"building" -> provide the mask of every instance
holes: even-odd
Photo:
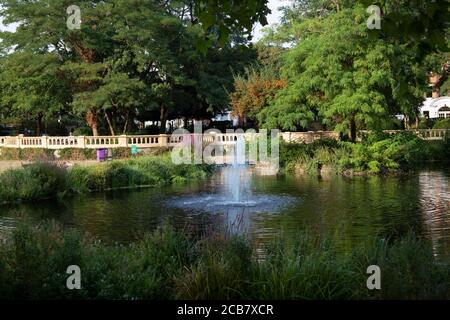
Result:
[[[429,119],[450,118],[450,96],[440,96],[440,88],[441,82],[445,79],[442,75],[430,73],[429,76],[429,85],[432,93],[432,97],[426,99],[420,109],[421,115],[422,116]],[[443,69],[443,71],[448,72],[448,64],[446,64]]]
[[[427,98],[424,102],[420,109],[421,114],[422,116],[430,119],[443,118],[450,118],[450,96],[443,96],[445,97],[431,98]]]

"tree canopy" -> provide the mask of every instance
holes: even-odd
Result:
[[[168,1],[146,0],[77,1],[81,11],[81,29],[69,29],[66,24],[67,17],[66,8],[71,4],[64,0],[50,0],[45,2],[27,2],[8,0],[0,0],[0,13],[4,18],[4,23],[17,23],[16,32],[2,32],[0,47],[3,57],[2,62],[8,69],[3,78],[20,78],[20,68],[10,68],[14,63],[22,63],[26,69],[25,61],[20,62],[15,56],[25,55],[41,63],[48,63],[48,71],[53,73],[53,81],[65,87],[52,100],[44,94],[36,93],[37,102],[26,98],[29,93],[11,86],[10,96],[2,103],[14,105],[14,109],[32,109],[38,114],[36,105],[51,105],[46,112],[50,113],[66,107],[65,112],[84,117],[94,135],[98,135],[101,122],[105,123],[111,133],[126,132],[136,115],[143,121],[148,116],[153,120],[159,120],[163,129],[168,116],[199,117],[226,109],[229,101],[227,92],[232,88],[233,72],[240,72],[254,55],[244,35],[255,21],[263,21],[267,10],[266,1],[244,1],[237,7],[222,1]],[[201,47],[207,39],[208,47]],[[48,84],[40,83],[41,87],[46,88]]]
[[[441,63],[448,49],[448,2],[442,1],[429,2],[421,1],[381,1],[377,3],[381,9],[382,26],[380,30],[368,28],[367,22],[370,15],[367,11],[368,1],[311,0],[294,0],[291,6],[283,8],[284,16],[281,24],[267,31],[262,43],[270,47],[289,48],[281,57],[280,76],[287,80],[287,85],[278,92],[270,104],[258,112],[257,116],[262,126],[290,130],[306,129],[310,123],[319,120],[325,126],[349,134],[350,139],[354,140],[357,129],[380,129],[386,126],[397,113],[405,115],[406,122],[417,115],[419,107],[428,86],[428,75],[431,63],[425,62],[432,56]]]

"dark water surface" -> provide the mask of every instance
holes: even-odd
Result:
[[[321,177],[293,177],[289,176],[271,177],[258,176],[246,169],[231,172],[224,169],[206,182],[131,191],[117,191],[67,199],[63,201],[48,201],[0,207],[0,234],[12,228],[23,218],[34,224],[52,218],[68,226],[78,228],[108,242],[126,242],[138,239],[145,233],[167,222],[191,232],[233,223],[240,225],[241,230],[246,230],[258,244],[272,239],[280,233],[295,234],[302,230],[329,236],[345,251],[373,236],[398,236],[412,230],[430,239],[437,254],[450,254],[450,169],[431,169],[400,177],[360,177],[348,178],[337,176]]]

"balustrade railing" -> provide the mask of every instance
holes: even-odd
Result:
[[[424,140],[432,141],[433,140],[443,140],[447,138],[450,138],[450,129],[415,129],[413,130],[385,130],[382,132],[392,135],[398,134],[407,131],[405,132],[410,132],[415,134],[420,138]],[[364,136],[365,135],[366,135],[371,132],[369,131],[359,131],[358,134],[358,139],[361,140]]]
[[[233,145],[242,136],[248,141],[253,139],[259,134],[255,133],[209,133],[207,134],[156,135],[132,135],[110,136],[79,136],[57,137],[44,136],[40,137],[28,137],[21,135],[13,137],[5,136],[0,136],[0,147],[9,148],[33,148],[56,149],[54,150],[69,148],[91,149],[110,148],[128,148],[132,146],[136,146],[140,148],[156,148],[173,147],[183,142],[190,143],[199,142],[205,144],[218,143],[224,145]],[[300,142],[309,143],[316,140],[326,138],[339,139],[339,134],[334,132],[284,132],[279,134],[286,142]],[[443,140],[450,137],[450,129],[424,129],[420,130],[409,130],[422,139],[427,140]],[[387,130],[386,133],[391,134],[397,134],[405,131],[397,130]],[[370,131],[360,131],[358,135],[360,139]]]
[[[132,135],[110,136],[84,136],[52,137],[47,136],[37,137],[26,137],[22,135],[14,137],[0,137],[0,147],[11,148],[32,148],[59,149],[74,148],[89,149],[112,148],[128,148],[132,146],[136,146],[140,148],[156,148],[173,147],[184,141],[191,143],[195,142],[206,143],[213,143],[230,144],[235,143],[239,134],[185,134],[181,135]]]

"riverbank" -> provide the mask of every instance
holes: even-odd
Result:
[[[255,254],[250,241],[245,236],[234,236],[224,231],[215,231],[195,237],[189,237],[168,227],[162,228],[132,244],[107,246],[74,230],[63,230],[55,224],[46,224],[40,227],[20,226],[4,239],[0,251],[0,299],[208,299],[320,299],[324,300],[347,299],[450,299],[450,265],[448,260],[439,259],[434,256],[431,244],[410,234],[396,241],[374,240],[357,246],[348,254],[338,253],[332,242],[309,235],[300,234],[292,238],[281,238],[265,247],[263,259]],[[69,265],[78,265],[81,271],[81,290],[68,290],[66,286],[66,270]],[[368,290],[367,285],[367,267],[377,265],[381,270],[381,290]]]
[[[0,203],[8,203],[20,201],[30,201],[67,196],[73,194],[82,194],[100,191],[127,188],[149,187],[180,182],[192,179],[205,179],[212,171],[213,166],[205,165],[176,165],[171,162],[170,155],[162,155],[163,156],[141,157],[132,159],[111,161],[88,166],[80,165],[68,167],[52,162],[36,162],[19,169],[12,169],[0,173]]]
[[[286,172],[300,174],[326,174],[335,173],[349,176],[358,175],[393,174],[402,174],[431,162],[446,164],[450,159],[450,138],[443,141],[425,141],[410,133],[405,132],[400,134],[392,135],[381,133],[375,133],[368,136],[361,142],[357,143],[329,140],[324,140],[309,144],[294,144],[280,143],[280,166]]]

